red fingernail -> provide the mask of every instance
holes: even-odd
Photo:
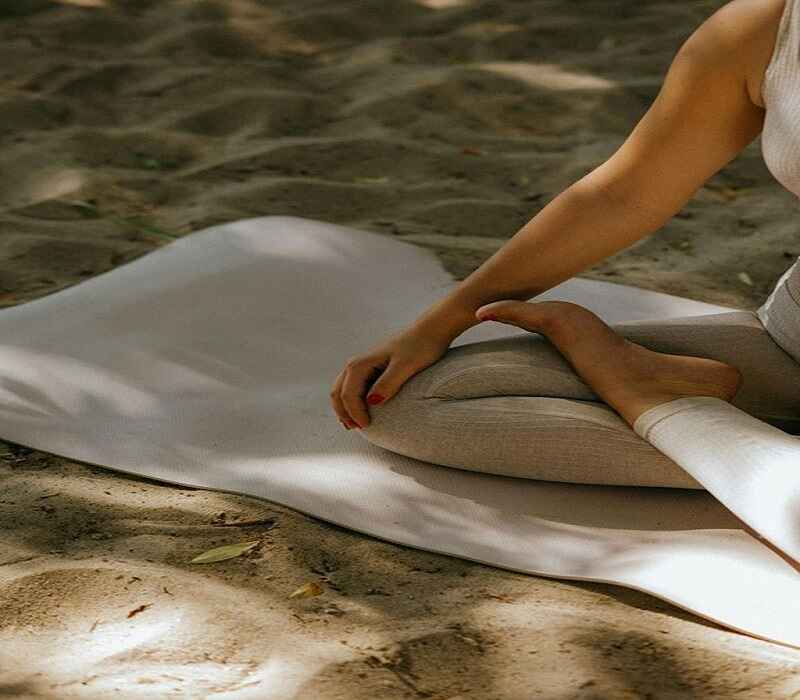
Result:
[[[493,314],[488,314],[483,317],[485,319],[483,320],[488,320],[492,321],[496,320],[496,316]]]
[[[367,398],[367,402],[371,405],[375,405],[381,403],[384,399],[383,395],[377,394],[370,394]]]

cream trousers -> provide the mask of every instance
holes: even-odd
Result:
[[[731,407],[720,400],[692,402],[690,411],[678,411],[659,423],[656,430],[634,431],[581,380],[559,353],[543,336],[532,333],[452,347],[440,360],[412,377],[386,404],[370,407],[371,424],[360,432],[370,442],[394,452],[441,465],[524,478],[588,484],[652,486],[697,489],[705,488],[693,475],[692,464],[707,463],[722,439],[728,447],[725,456],[735,460],[741,446],[741,459],[756,459],[764,444],[776,439],[782,455],[790,444],[800,469],[800,442],[783,431],[800,434],[800,363],[778,344],[762,322],[760,314],[744,311],[653,321],[630,322],[612,326],[620,335],[656,351],[713,358],[735,365],[743,374],[743,384]],[[772,294],[771,323],[780,323],[784,347],[800,314],[789,296]],[[722,432],[721,426],[728,417],[731,424]]]

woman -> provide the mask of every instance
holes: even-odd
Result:
[[[800,0],[732,0],[706,20],[680,48],[651,107],[613,156],[555,198],[468,278],[406,328],[365,353],[349,359],[332,386],[331,402],[344,428],[360,427],[367,440],[396,452],[438,464],[508,475],[568,482],[704,488],[691,474],[703,474],[703,484],[729,469],[730,447],[738,459],[759,460],[766,454],[800,463],[800,443],[780,430],[800,429],[800,303],[800,267],[795,263],[757,313],[741,311],[689,318],[619,324],[611,328],[586,309],[563,302],[525,302],[660,228],[710,178],[763,131],[762,142],[766,164],[786,188],[800,196]],[[507,323],[537,333],[447,348],[461,332],[487,319]],[[718,444],[711,446],[703,438],[713,433]]]

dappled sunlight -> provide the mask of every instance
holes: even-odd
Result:
[[[279,21],[284,17],[282,13],[257,0],[227,0],[217,5],[224,10],[229,25],[237,30],[252,31],[253,25],[259,23],[274,23]]]
[[[619,86],[618,82],[597,76],[570,70],[558,64],[519,62],[491,62],[485,63],[470,64],[474,67],[518,80],[532,87],[554,90],[608,90]]]
[[[11,533],[5,532],[0,535],[0,566],[37,556],[41,553],[38,548],[22,543],[18,533]],[[8,491],[7,484],[4,483],[3,497],[8,497]]]
[[[159,608],[158,617],[141,614],[129,620],[125,619],[98,624],[93,633],[83,640],[81,647],[81,662],[88,666],[144,645],[156,645],[165,635],[179,631],[185,626],[185,615],[179,606],[171,608]],[[68,666],[76,660],[71,649],[66,649],[62,639],[51,631],[52,643],[48,656],[53,666]]]
[[[800,677],[793,673],[792,676],[787,679],[776,689],[779,697],[793,698],[800,696]],[[796,656],[785,653],[780,657],[780,659],[787,662],[796,663]],[[767,656],[771,655],[767,650],[764,655]]]
[[[100,8],[107,7],[107,3],[106,0],[54,0],[60,4],[88,8]]]
[[[609,156],[654,96],[674,50],[710,8],[705,4],[637,4],[463,0],[391,0],[333,3],[322,0],[8,0],[0,15],[6,32],[0,196],[7,234],[0,250],[0,419],[3,534],[0,538],[0,697],[101,698],[205,697],[224,700],[522,697],[570,692],[599,697],[789,695],[800,687],[783,676],[798,652],[714,627],[707,619],[737,620],[744,632],[800,629],[794,572],[742,530],[736,518],[706,491],[543,482],[477,471],[501,466],[473,460],[474,471],[422,461],[381,448],[365,432],[341,429],[327,391],[349,356],[411,322],[468,274],[563,188]],[[794,229],[747,152],[720,175],[733,193],[752,176],[765,203],[755,214],[733,195],[718,219],[705,199],[672,222],[658,246],[651,241],[590,273],[720,302],[755,297],[792,247]],[[617,313],[629,302],[646,318],[664,313],[663,303],[635,291],[627,303],[583,279],[573,296]],[[756,269],[744,293],[723,289],[769,224],[775,227],[776,254]],[[466,421],[425,454],[432,459],[492,438]],[[203,551],[253,540],[260,544],[242,556],[211,564],[191,563]],[[455,342],[491,339],[502,324],[481,324]],[[673,247],[701,229],[708,247]],[[319,595],[293,599],[290,593],[316,581]],[[728,250],[721,274],[710,263],[712,250]]]
[[[474,4],[474,0],[413,0],[419,5],[431,9],[439,10],[442,9],[449,9],[468,6]]]
[[[302,261],[310,261],[316,265],[333,266],[339,268],[347,266],[347,257],[354,252],[353,243],[336,234],[335,229],[331,230],[331,235],[325,236],[314,235],[309,231],[298,230],[299,218],[288,216],[272,216],[270,225],[281,238],[281,246],[276,246],[270,236],[251,236],[251,224],[246,220],[225,225],[228,235],[228,243],[244,253],[261,256],[266,255],[275,259],[288,259],[298,263]],[[364,232],[364,239],[369,238],[370,234]]]
[[[52,200],[72,195],[80,190],[88,182],[84,171],[72,168],[42,166],[25,174],[25,168],[21,167],[22,173],[19,177],[6,180],[0,188],[0,198],[7,207],[7,202],[14,202],[16,206]],[[21,161],[12,165],[24,166],[25,162]]]
[[[159,402],[149,393],[141,389],[129,378],[123,377],[92,363],[68,357],[62,354],[0,346],[0,363],[14,367],[14,375],[0,378],[0,410],[6,413],[37,414],[43,418],[65,415],[72,416],[85,412],[89,403],[94,404],[100,401],[116,412],[129,417],[159,415]]]
[[[271,485],[271,498],[296,509],[386,540],[479,561],[502,561],[503,566],[520,571],[514,562],[536,561],[539,572],[555,567],[566,577],[591,577],[606,567],[609,573],[618,570],[633,579],[650,570],[657,551],[714,547],[701,530],[670,531],[642,529],[640,514],[634,507],[627,511],[629,523],[615,522],[620,528],[602,527],[604,509],[600,501],[607,499],[609,509],[618,499],[613,488],[569,485],[575,489],[573,509],[555,508],[550,520],[536,515],[547,511],[548,490],[554,490],[551,483],[480,474],[465,474],[464,479],[476,481],[472,490],[464,482],[465,496],[442,509],[440,489],[432,488],[424,495],[416,488],[424,474],[441,478],[442,484],[454,483],[454,470],[393,454],[394,469],[389,471],[365,465],[362,450],[354,450],[350,462],[345,452],[274,456],[265,460],[262,468]],[[527,513],[509,517],[509,508],[502,505],[513,502],[513,492],[521,493],[520,486],[524,484]],[[738,532],[739,539],[730,542],[748,552],[752,545],[748,536]],[[726,520],[727,510],[709,508],[709,516],[718,511],[717,526]],[[769,565],[776,564],[772,554],[767,549],[761,553]],[[340,494],[337,484],[347,482],[346,496]],[[496,481],[492,489],[485,488],[487,478]],[[415,475],[413,479],[398,479],[398,474]],[[481,496],[489,491],[494,495],[488,502]],[[588,521],[591,512],[592,526],[574,524]],[[641,489],[630,489],[634,498]]]
[[[284,13],[256,0],[227,0],[217,6],[226,13],[225,23],[231,31],[232,36],[236,36],[247,42],[246,46],[263,55],[271,55],[279,45],[290,52],[302,55],[313,55],[321,49],[320,44],[305,37],[287,27]]]
[[[262,700],[298,697],[294,693],[318,672],[330,660],[317,649],[314,654],[298,654],[295,649],[284,653],[277,652],[270,655],[259,668],[250,672],[245,682],[240,683],[224,692],[214,694],[215,700]]]
[[[80,683],[96,692],[111,692],[123,686],[132,690],[126,697],[152,697],[156,694],[192,689],[234,690],[258,676],[261,690],[277,688],[282,673],[291,672],[302,683],[314,669],[314,664],[304,665],[280,655],[280,638],[266,639],[259,632],[264,625],[288,624],[289,612],[275,612],[262,592],[245,590],[209,576],[207,571],[181,569],[152,563],[137,568],[98,566],[93,562],[57,567],[41,559],[37,562],[4,568],[4,585],[13,606],[36,606],[24,629],[10,628],[0,631],[0,640],[7,643],[13,635],[16,658],[29,658],[22,678],[53,684],[65,690]],[[136,572],[140,583],[129,588],[124,582]],[[167,575],[172,592],[167,595],[161,583]]]
[[[492,21],[478,21],[465,26],[458,31],[459,35],[472,37],[478,40],[484,40],[488,37],[493,37],[514,32],[524,31],[525,27],[524,24]]]
[[[340,526],[395,543],[525,573],[626,585],[662,597],[696,613],[740,618],[760,624],[735,606],[732,597],[750,598],[748,578],[735,582],[727,599],[687,593],[699,590],[688,575],[702,573],[708,581],[732,578],[732,567],[743,567],[786,597],[787,565],[735,527],[725,529],[725,509],[708,494],[665,494],[662,490],[561,485],[444,467],[388,452],[357,433],[343,433],[331,412],[324,378],[341,362],[349,343],[369,334],[446,287],[443,273],[420,250],[360,231],[287,217],[266,217],[232,224],[227,236],[218,231],[188,238],[115,272],[34,304],[23,335],[25,349],[12,345],[0,352],[0,363],[6,370],[0,404],[22,399],[19,409],[39,408],[54,415],[34,423],[25,416],[3,416],[9,439],[67,456],[180,485],[214,489],[262,498]],[[231,376],[240,371],[251,378],[234,386],[202,379],[218,367]],[[128,540],[143,548],[154,534],[140,531]],[[770,599],[762,618],[774,620],[775,599]],[[687,574],[666,576],[655,566],[669,566]],[[4,319],[18,328],[22,308]],[[165,376],[171,372],[181,379],[180,391]],[[692,516],[699,499],[706,510]],[[195,353],[170,352],[189,345]],[[163,366],[162,356],[176,367]]]

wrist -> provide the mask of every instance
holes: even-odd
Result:
[[[427,335],[434,335],[451,342],[465,331],[482,322],[474,316],[478,307],[463,305],[457,305],[446,300],[442,300],[427,311],[412,324],[414,328],[423,332]]]

